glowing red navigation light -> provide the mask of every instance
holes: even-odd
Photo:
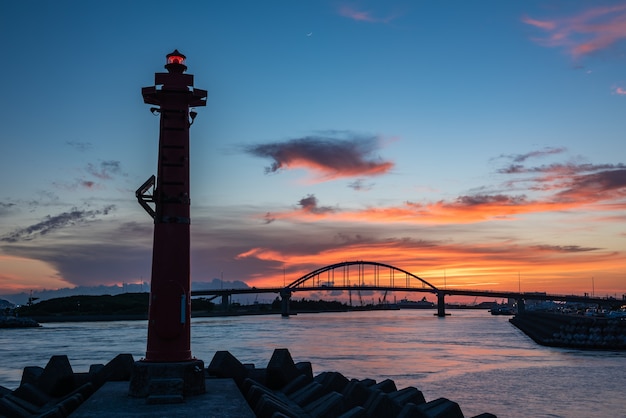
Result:
[[[185,57],[181,55],[169,55],[167,58],[167,64],[177,64],[184,65]]]

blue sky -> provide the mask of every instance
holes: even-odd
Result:
[[[33,289],[120,284],[150,279],[152,223],[134,199],[134,190],[156,171],[158,120],[142,101],[141,87],[153,85],[153,73],[164,71],[165,55],[176,48],[185,54],[196,87],[209,90],[208,100],[191,129],[192,280],[205,282],[219,276],[259,286],[296,278],[321,266],[354,258],[393,264],[439,285],[445,269],[449,286],[516,290],[520,273],[527,291],[585,292],[594,277],[596,292],[613,295],[625,293],[626,150],[623,123],[626,106],[626,2],[544,1],[345,2],[341,1],[125,2],[39,1],[5,2],[0,5],[0,37],[6,62],[0,70],[4,82],[0,106],[0,176],[0,294]]]

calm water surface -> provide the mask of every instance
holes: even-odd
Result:
[[[311,361],[315,375],[323,371],[338,371],[350,378],[393,379],[398,387],[414,386],[420,389],[428,401],[444,396],[459,403],[465,416],[469,417],[484,412],[491,412],[501,417],[626,417],[626,352],[581,351],[540,347],[508,323],[508,317],[492,316],[485,311],[451,311],[452,315],[445,318],[434,317],[432,309],[338,313],[302,314],[285,319],[277,315],[193,319],[192,354],[208,364],[217,350],[228,350],[241,361],[265,368],[275,348],[288,348],[296,361]],[[147,327],[145,320],[94,323],[50,323],[39,329],[0,330],[0,385],[10,388],[18,387],[23,366],[44,366],[52,354],[67,354],[75,372],[87,371],[90,364],[107,362],[120,353],[131,353],[138,360],[145,354]]]

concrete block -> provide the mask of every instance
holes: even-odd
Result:
[[[248,372],[247,377],[248,377],[263,385],[267,385],[267,369],[265,368],[256,368],[254,369],[248,369]]]
[[[319,375],[313,379],[322,385],[326,391],[335,391],[341,394],[350,381],[339,372],[324,372]]]
[[[90,367],[90,373],[94,369],[97,386],[101,385],[106,381],[129,381],[131,378],[135,361],[131,354],[119,354],[105,365],[100,368],[96,365]]]
[[[12,402],[17,405],[21,408],[27,411],[32,414],[35,414],[39,409],[39,407],[12,394],[11,394],[4,396],[4,400],[5,399]]]
[[[362,379],[360,382],[366,386],[367,387],[368,387],[372,386],[376,384],[376,382],[374,379],[366,378],[367,379]]]
[[[37,416],[37,418],[65,418],[68,416],[57,406],[52,407],[52,408]]]
[[[18,405],[11,401],[5,397],[0,398],[0,416],[14,418],[31,417],[32,415],[30,412],[22,408]]]
[[[301,389],[293,393],[289,398],[294,402],[300,406],[306,405],[310,403],[314,400],[320,397],[325,393],[323,387],[318,383],[313,381],[309,384]]]
[[[20,386],[26,383],[35,384],[43,372],[44,369],[42,367],[34,366],[28,366],[23,369],[23,371]]]
[[[365,418],[367,417],[366,412],[364,408],[360,406],[356,406],[345,412],[338,417],[339,418]]]
[[[414,387],[408,387],[401,390],[395,392],[389,393],[389,397],[400,406],[403,406],[408,403],[412,403],[417,405],[425,403],[425,399],[421,391]]]
[[[302,374],[312,379],[313,377],[312,365],[311,362],[306,361],[304,362],[300,362],[296,363],[296,367],[300,372]]]
[[[276,400],[284,403],[282,399],[278,399],[275,393],[269,389],[263,386],[259,385],[252,385],[247,391],[244,395],[245,395],[246,400],[251,407],[255,408],[263,395],[266,395],[273,398],[276,398]]]
[[[417,406],[429,418],[465,418],[458,404],[445,398],[439,398],[433,401]]]
[[[100,371],[104,366],[104,364],[99,363],[97,364],[92,364],[90,365],[88,373],[92,375],[93,375]]]
[[[255,415],[259,418],[272,418],[276,412],[278,413],[291,418],[301,418],[307,416],[302,409],[294,405],[288,405],[264,393],[260,399],[254,410]]]
[[[74,388],[74,374],[68,358],[66,355],[56,355],[51,357],[35,384],[36,388],[37,387],[49,395],[55,397],[61,397],[71,392]]]
[[[313,417],[328,418],[335,418],[340,416],[345,410],[343,399],[342,395],[336,392],[330,392],[316,400],[305,406],[303,409]]]
[[[296,366],[288,350],[286,349],[275,349],[269,362],[267,368],[267,386],[272,389],[280,389],[301,374],[300,370]]]
[[[386,379],[384,380],[371,386],[372,389],[378,390],[385,393],[389,393],[397,391],[397,388],[394,381],[390,379]]]
[[[392,401],[388,395],[384,392],[374,391],[364,406],[368,417],[394,417],[398,415],[402,408]]]
[[[0,385],[0,398],[1,398],[6,395],[12,393],[13,391],[5,387]]]
[[[248,375],[249,369],[228,351],[217,351],[207,368],[207,371],[209,375],[221,378],[233,378],[239,387],[245,379]]]
[[[363,406],[371,395],[372,391],[364,384],[360,381],[356,380],[352,380],[345,386],[343,393],[347,409],[348,408],[353,408],[357,406]]]
[[[250,378],[246,378],[239,387],[240,390],[243,396],[247,395],[246,394],[253,385],[259,385],[259,383],[254,380]],[[211,379],[213,378],[209,378],[209,380]]]
[[[307,385],[313,381],[309,376],[302,374],[297,377],[290,382],[286,385],[280,390],[283,393],[288,396]]]
[[[16,396],[30,403],[41,407],[46,404],[50,402],[52,398],[32,384],[26,383],[19,386],[13,393]]]
[[[85,399],[86,399],[92,395],[96,390],[96,388],[94,384],[90,382],[88,382],[84,384],[75,389],[74,391],[67,395],[67,397],[79,394]]]
[[[91,374],[83,372],[77,372],[79,373],[74,373],[74,384],[77,388],[78,387],[88,382],[91,382],[94,376]]]
[[[129,396],[143,399],[149,395],[149,383],[154,379],[182,379],[183,383],[183,392],[184,396],[191,396],[205,393],[205,389],[206,381],[204,371],[204,364],[202,360],[195,359],[189,361],[160,363],[154,362],[136,361],[133,366],[133,374],[129,384]]]
[[[74,394],[74,395],[67,397],[61,402],[57,404],[57,407],[63,415],[65,417],[69,416],[73,412],[83,403],[84,397],[79,393]]]
[[[408,403],[404,405],[401,411],[396,418],[430,418],[423,411],[419,409],[417,405],[412,403]]]

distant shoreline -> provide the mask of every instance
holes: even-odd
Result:
[[[27,317],[41,323],[70,322],[97,322],[118,321],[141,320],[148,320],[148,314],[103,314],[99,315],[53,315],[39,316],[35,315]],[[243,316],[268,315],[281,315],[281,312],[277,310],[260,310],[256,311],[250,310],[232,310],[234,311],[202,312],[192,312],[192,318]],[[384,309],[379,307],[374,308],[339,309],[319,310],[302,310],[292,311],[290,315],[314,313],[335,312],[366,311],[377,310],[399,310],[395,308]]]

